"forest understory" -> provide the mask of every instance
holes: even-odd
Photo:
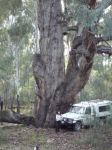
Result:
[[[21,125],[8,124],[4,123],[3,125],[0,125],[0,150],[33,150],[34,148],[34,146],[38,144],[40,148],[39,150],[112,150],[112,127],[99,128],[83,129],[79,132],[73,132],[72,130],[68,129],[61,129],[60,132],[56,133],[54,129],[44,129],[38,128],[38,129],[31,126],[28,127]]]

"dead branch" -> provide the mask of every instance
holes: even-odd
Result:
[[[110,56],[112,55],[112,47],[103,45],[98,45],[96,51],[98,54],[104,54],[102,53],[107,54]]]
[[[26,116],[22,114],[19,114],[15,112],[10,110],[5,110],[7,111],[0,111],[0,122],[14,123],[19,124],[31,125],[35,125],[35,122],[33,117],[31,116]]]

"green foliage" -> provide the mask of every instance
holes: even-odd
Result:
[[[18,9],[22,6],[22,0],[0,0],[0,22],[4,20],[4,18],[5,18],[12,14],[14,15]]]
[[[83,100],[98,99],[98,98],[105,99],[110,99],[111,101],[112,97],[112,92],[111,94],[112,88],[112,74],[111,76],[112,72],[112,58],[108,58],[108,56],[103,56],[105,57],[100,56],[96,56],[90,78],[87,85],[86,85],[84,89],[81,93],[81,99]]]
[[[112,10],[111,10],[106,14],[104,16],[104,27],[103,34],[109,37],[110,36],[111,38],[112,34]]]
[[[31,53],[32,39],[33,27],[32,18],[32,14],[33,8],[32,10],[33,3],[32,5],[32,0],[23,1],[19,0],[8,0],[10,1],[4,0],[0,0],[0,21],[1,25],[0,32],[0,57],[1,55],[0,64],[0,94],[4,99],[6,104],[8,102],[10,98],[14,100],[14,105],[16,105],[16,95],[19,91],[20,98],[19,96],[20,102],[20,104],[24,104],[24,105],[28,104],[28,106],[31,101],[34,101],[34,81],[32,71],[32,51]]]
[[[29,33],[33,32],[33,28],[31,20],[31,18],[26,17],[25,13],[23,16],[20,12],[19,17],[18,15],[14,23],[15,24],[12,24],[8,31],[9,35],[10,35],[11,39],[15,41],[19,39],[26,38],[26,39],[29,37],[27,37]]]
[[[66,17],[70,23],[70,24],[74,24],[74,22],[76,23],[80,23],[85,27],[91,27],[92,31],[96,33],[97,34],[103,34],[110,35],[111,37],[112,31],[112,27],[111,29],[112,23],[112,11],[111,9],[105,12],[105,8],[108,3],[107,1],[103,0],[102,1],[97,7],[96,5],[96,9],[89,9],[89,7],[86,3],[86,0],[67,0],[66,3],[66,9],[65,13]],[[97,26],[97,29],[94,28]]]

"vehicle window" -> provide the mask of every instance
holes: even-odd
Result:
[[[76,106],[72,106],[69,111],[69,112],[74,113],[75,113],[79,114],[84,113],[84,109],[86,109],[84,107]]]
[[[91,114],[91,107],[87,107],[85,113],[86,114]]]
[[[105,105],[107,106],[100,106],[99,108],[99,112],[111,111],[110,110],[110,105]]]

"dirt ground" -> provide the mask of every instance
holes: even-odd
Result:
[[[10,124],[10,125],[5,124],[0,126],[0,150],[33,150],[35,145],[38,144],[40,148],[39,150],[112,150],[112,127],[99,128],[83,129],[79,132],[73,132],[72,130],[68,129],[61,129],[61,131],[57,133],[56,134],[54,129],[37,129],[31,126],[30,127],[26,127],[22,125],[14,125]]]

